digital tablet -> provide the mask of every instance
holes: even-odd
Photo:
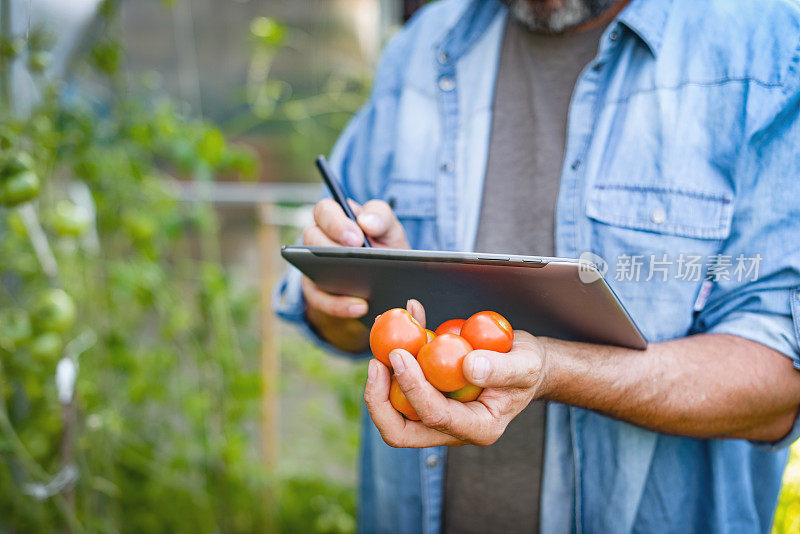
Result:
[[[593,264],[585,260],[513,255],[371,248],[286,246],[281,251],[283,257],[316,283],[322,290],[335,294],[361,297],[369,301],[369,313],[361,319],[370,326],[378,314],[395,307],[404,308],[409,297],[419,300],[425,308],[428,327],[432,329],[450,318],[466,318],[481,310],[493,310],[506,317],[515,329],[526,330],[534,335],[644,349],[647,342],[627,311]]]

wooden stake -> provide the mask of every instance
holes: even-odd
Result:
[[[277,335],[277,319],[272,310],[271,300],[273,287],[277,281],[279,265],[277,259],[280,241],[278,226],[272,224],[273,205],[264,203],[259,205],[259,219],[258,242],[261,268],[260,272],[261,294],[261,335],[262,345],[261,360],[262,382],[263,386],[261,426],[262,442],[262,457],[265,465],[273,468],[277,466],[279,454],[280,440],[280,400],[278,391],[280,368],[280,356]]]

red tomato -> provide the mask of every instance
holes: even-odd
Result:
[[[426,329],[427,341],[428,342],[432,341],[436,336],[435,332],[430,330],[431,329]]]
[[[440,335],[446,333],[454,334],[459,335],[462,327],[465,322],[465,319],[451,319],[441,324],[435,331],[435,335]]]
[[[388,311],[377,317],[370,331],[370,347],[373,354],[378,360],[391,368],[389,354],[392,350],[400,348],[406,350],[416,357],[420,349],[427,341],[427,335],[425,330],[406,309],[396,308]]]
[[[514,338],[513,330],[510,324],[504,317],[497,313],[492,311],[482,311],[468,318],[462,327],[461,334],[475,349],[482,349],[505,353],[511,349]]]
[[[463,403],[475,400],[479,397],[483,390],[484,389],[480,387],[469,383],[465,386],[457,391],[446,393],[446,396],[452,399],[457,400]]]
[[[389,396],[390,402],[395,409],[410,420],[419,421],[420,418],[411,404],[403,392],[400,388],[396,378],[392,375]]]
[[[452,392],[460,389],[468,384],[462,369],[463,358],[473,350],[470,344],[462,337],[454,334],[443,334],[438,336],[432,341],[421,348],[417,358],[421,368],[427,380],[438,390],[444,392]]]

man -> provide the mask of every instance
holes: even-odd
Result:
[[[768,532],[789,445],[800,433],[796,418],[800,401],[800,162],[795,147],[800,135],[800,8],[791,0],[506,0],[449,0],[426,7],[388,46],[378,70],[372,96],[343,133],[332,158],[357,205],[358,224],[348,220],[330,199],[315,206],[315,224],[302,234],[306,245],[358,246],[365,233],[377,247],[491,251],[577,257],[589,251],[611,264],[607,278],[651,343],[646,352],[548,339],[518,331],[510,355],[474,350],[463,363],[469,382],[488,388],[477,402],[462,406],[431,390],[410,354],[395,350],[391,358],[397,380],[423,421],[406,421],[387,403],[390,370],[372,359],[364,396],[374,426],[367,420],[363,440],[360,528],[367,532],[506,531],[579,532]],[[366,349],[366,329],[354,319],[368,310],[364,300],[325,294],[292,269],[279,288],[277,311],[347,353]],[[425,312],[413,300],[408,307],[421,319]]]

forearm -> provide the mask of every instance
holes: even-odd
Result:
[[[741,438],[764,441],[777,441],[790,431],[800,402],[800,375],[785,356],[761,344],[732,335],[698,335],[650,345],[645,352],[608,346],[547,340],[547,379],[543,396],[552,400],[586,408],[660,432],[703,438]]]

